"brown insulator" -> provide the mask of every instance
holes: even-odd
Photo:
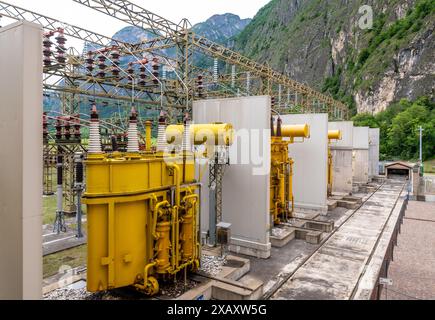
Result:
[[[56,123],[55,130],[56,128],[56,139],[59,140],[62,138],[62,127],[60,118],[57,118]]]
[[[203,80],[203,76],[201,75],[199,75],[197,81],[197,87],[198,93],[198,97],[203,97],[203,87],[204,89]]]
[[[43,136],[44,140],[47,140],[48,136],[48,125],[47,114],[45,111],[43,114]]]
[[[276,136],[281,137],[282,137],[282,120],[279,116],[277,122],[277,127]]]
[[[153,82],[154,84],[158,84],[159,82],[158,80],[159,76],[159,72],[160,66],[157,58],[153,58],[152,63],[152,73],[154,77],[153,78]]]

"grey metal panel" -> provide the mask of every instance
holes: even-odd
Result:
[[[193,107],[193,119],[195,123],[227,122],[232,124],[235,130],[239,133],[248,132],[248,137],[256,141],[249,145],[248,153],[254,152],[257,145],[262,159],[262,165],[255,164],[255,159],[249,158],[247,163],[240,164],[240,153],[247,148],[246,143],[242,143],[242,139],[236,137],[235,142],[230,150],[230,160],[231,164],[226,170],[223,181],[223,220],[232,224],[231,230],[233,246],[246,248],[240,252],[264,257],[268,257],[270,253],[269,228],[270,160],[270,97],[266,96],[195,101]],[[203,192],[202,215],[202,233],[206,233],[208,226],[208,201],[204,198],[208,193],[208,176],[204,174],[201,180],[204,185]],[[251,129],[255,129],[265,136],[260,139]],[[260,166],[264,168],[266,172],[261,172]]]
[[[293,187],[295,202],[295,206],[304,209],[310,209],[319,210],[324,213],[327,209],[327,173],[328,151],[328,114],[299,114],[297,115],[285,115],[281,116],[284,125],[289,124],[302,124],[306,123],[310,125],[311,136],[302,143],[296,143],[289,146],[289,156],[295,160],[294,167]]]
[[[369,150],[359,149],[354,149],[353,152],[353,182],[358,183],[368,183],[369,179],[369,173],[368,175],[369,167]]]
[[[333,148],[348,148],[353,149],[353,122],[351,121],[343,121],[339,122],[329,122],[328,127],[329,125],[329,130],[341,130],[342,134],[342,140],[335,140],[331,142],[332,149]]]
[[[335,141],[334,139],[330,144],[333,158],[333,192],[338,193],[352,193],[353,175],[352,165],[353,157],[353,121],[341,121],[339,122],[329,122],[329,130],[341,130],[342,134],[342,140]]]
[[[0,68],[1,72],[0,81],[0,144],[7,147],[0,148],[1,165],[0,170],[0,271],[0,299],[40,299],[42,294],[42,148],[42,28],[38,25],[24,22],[20,22],[0,29]]]
[[[352,149],[332,149],[331,151],[333,159],[333,193],[344,193],[348,194],[352,192],[353,178],[352,161],[353,157],[353,153]]]
[[[373,177],[374,176],[379,175],[379,158],[380,136],[380,129],[378,128],[370,128],[369,131],[369,177]]]
[[[368,150],[369,148],[369,128],[367,127],[354,127],[353,132],[353,148],[356,149],[363,149]]]

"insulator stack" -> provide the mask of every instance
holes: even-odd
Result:
[[[106,62],[107,58],[103,55],[99,55],[98,58],[98,69],[99,69],[98,73],[98,77],[101,78],[105,78],[106,74],[105,70],[106,70],[107,67]]]
[[[203,82],[203,76],[201,75],[199,75],[197,81],[197,85],[198,97],[201,98],[203,97],[203,91],[204,87]]]
[[[78,184],[82,184],[84,179],[84,170],[83,161],[76,161],[76,183]]]
[[[100,137],[100,128],[99,117],[97,111],[97,109],[95,103],[92,107],[91,116],[90,133],[89,144],[89,148],[88,152],[91,154],[97,154],[102,153],[102,149]]]
[[[158,131],[157,146],[157,151],[165,152],[167,149],[166,129],[167,125],[166,118],[165,114],[162,112],[159,119]]]
[[[64,31],[63,29],[59,29],[58,32],[58,36],[55,38],[57,43],[57,50],[56,59],[59,64],[65,64],[66,60],[66,55],[65,57],[66,49],[65,45],[67,40],[64,35]]]
[[[154,84],[158,84],[160,82],[158,81],[159,75],[159,71],[160,67],[159,63],[158,58],[153,58],[152,63],[153,82]]]
[[[214,61],[213,76],[213,81],[216,83],[218,80],[218,61],[215,57]]]
[[[62,126],[61,119],[59,118],[57,118],[56,123],[55,130],[56,128],[56,139],[59,140],[62,138]]]
[[[47,141],[48,139],[48,123],[47,114],[45,111],[43,114],[43,137],[44,141]]]
[[[76,117],[74,125],[74,135],[75,139],[81,139],[81,126],[80,122],[79,115],[74,116]]]
[[[282,137],[282,119],[279,117],[278,116],[277,125],[276,136],[278,137]]]
[[[118,78],[120,73],[119,64],[120,66],[120,53],[119,51],[115,49],[110,53],[113,64],[111,70],[112,75],[116,78]]]
[[[132,84],[134,80],[134,69],[133,64],[131,61],[128,65],[127,72],[129,75],[128,80],[130,84]]]
[[[131,113],[129,124],[128,135],[128,139],[127,152],[131,153],[135,153],[139,152],[139,141],[138,137],[137,120],[137,113],[134,107],[133,106]]]
[[[271,105],[272,109],[275,107],[276,103],[275,97],[271,97]]]
[[[52,65],[52,58],[51,60],[52,52],[51,48],[52,46],[52,41],[50,40],[51,34],[45,34],[43,40],[43,60],[44,66],[48,66],[47,67]]]
[[[71,136],[71,131],[70,118],[67,118],[64,122],[64,132],[65,138],[66,140],[70,140]]]
[[[112,151],[114,152],[118,151],[118,139],[116,135],[112,135],[111,138]]]
[[[146,67],[141,65],[139,69],[140,69],[140,73],[139,78],[140,78],[139,83],[140,86],[145,86],[146,84]]]
[[[86,63],[87,75],[91,77],[94,69],[94,62],[95,62],[93,53],[90,50],[87,54]]]

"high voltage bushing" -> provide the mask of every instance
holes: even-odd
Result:
[[[120,71],[119,64],[120,66],[120,52],[116,49],[114,49],[110,54],[112,62],[112,66],[111,69],[112,75],[116,78],[118,78]]]
[[[153,73],[152,71],[153,77],[153,82],[154,84],[158,84],[159,82],[158,77],[159,79],[159,71],[160,67],[159,63],[158,58],[153,58],[152,63],[152,67]]]
[[[98,77],[103,78],[105,78],[106,74],[105,70],[106,70],[107,67],[106,62],[107,58],[102,54],[98,56],[98,61],[99,59],[98,66],[99,70],[98,75]]]
[[[52,56],[52,52],[51,48],[53,43],[52,42],[50,39],[50,38],[52,35],[52,33],[45,33],[43,39],[43,55],[44,59],[43,60],[44,66],[48,66],[47,67],[52,65],[52,61],[51,56]]]
[[[59,64],[65,64],[66,60],[65,54],[66,50],[66,49],[65,45],[67,40],[64,35],[64,30],[62,29],[58,29],[58,35],[55,39],[57,43],[57,53],[55,58]]]
[[[203,97],[203,91],[204,87],[203,82],[203,77],[202,75],[198,75],[197,81],[197,85],[198,97],[201,98]]]
[[[86,68],[88,72],[87,73],[88,76],[92,76],[92,73],[94,69],[94,62],[95,62],[93,53],[90,50],[87,54],[87,57],[85,61],[86,63]]]
[[[129,75],[128,80],[131,85],[134,81],[134,70],[133,63],[131,62],[129,62],[127,70],[127,72]]]

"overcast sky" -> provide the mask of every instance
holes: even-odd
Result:
[[[188,18],[192,24],[204,21],[214,14],[231,13],[237,14],[243,18],[252,18],[258,11],[262,7],[271,0],[132,0],[135,4],[139,5],[152,12],[177,23],[183,18]],[[107,36],[110,36],[126,25],[114,19],[85,7],[70,0],[1,0],[3,1],[72,24],[76,25]]]

